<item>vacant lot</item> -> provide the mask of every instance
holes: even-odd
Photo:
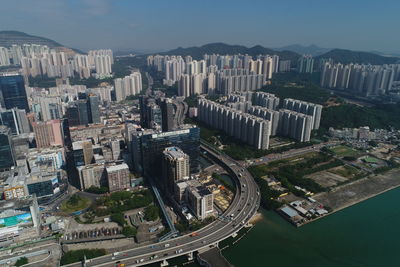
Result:
[[[347,207],[369,198],[386,191],[396,187],[400,185],[400,169],[394,169],[382,175],[372,176],[367,177],[338,187],[329,192],[324,192],[313,196],[313,198],[324,205],[336,210]]]
[[[346,166],[341,166],[328,170],[328,172],[342,176],[346,178],[352,179],[353,178],[357,175],[361,173],[361,171],[360,170],[356,168],[351,166],[345,165]]]
[[[351,157],[355,157],[359,155],[360,153],[360,152],[352,148],[345,146],[341,145],[337,145],[339,146],[336,146],[329,149],[338,156],[341,157],[346,157],[344,156]]]
[[[340,183],[344,182],[348,180],[348,178],[342,176],[334,173],[332,173],[329,171],[323,171],[315,173],[314,173],[307,176],[305,177],[313,180],[320,185],[325,188],[327,188],[335,186],[339,183]]]

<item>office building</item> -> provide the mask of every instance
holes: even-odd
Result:
[[[23,109],[27,112],[29,112],[29,108],[28,104],[27,97],[23,76],[19,75],[9,74],[2,74],[0,77],[0,103],[3,108],[9,109],[16,108]]]
[[[0,108],[0,125],[2,125],[6,126],[10,128],[13,135],[18,135],[24,133],[29,133],[30,131],[29,123],[27,117],[25,110],[16,108],[10,109],[8,110]]]
[[[8,127],[4,126],[0,126],[0,170],[8,169],[15,165],[15,157],[14,157],[12,144],[11,137],[11,131]]]
[[[99,102],[99,98],[98,96],[93,94],[89,94],[87,97],[87,101],[88,121],[90,123],[100,123],[100,117]]]
[[[174,193],[174,185],[178,182],[184,180],[188,180],[190,177],[190,173],[189,156],[183,152],[180,148],[176,147],[168,147],[164,149],[163,154],[162,169],[163,167],[163,182],[165,187],[170,193]]]
[[[94,149],[91,140],[85,140],[81,141],[76,141],[72,143],[72,147],[73,153],[74,163],[76,167],[87,165],[93,163],[94,157]]]
[[[214,211],[213,206],[213,202],[214,198],[212,193],[204,186],[193,187],[189,186],[186,190],[187,190],[187,199],[188,205],[190,209],[195,215],[197,219],[202,220],[208,217],[213,215]]]
[[[124,163],[121,163],[123,164],[108,166],[106,167],[106,171],[109,190],[111,192],[113,192],[123,190],[130,188],[130,184],[129,169],[128,165]]]
[[[167,131],[171,131],[175,128],[174,121],[174,106],[171,100],[169,99],[164,99],[160,104],[162,116],[162,131],[166,132]]]
[[[199,160],[200,133],[200,129],[191,125],[183,125],[177,130],[166,132],[162,132],[153,130],[137,131],[132,134],[132,155],[134,168],[136,172],[141,173],[145,176],[151,175],[157,177],[161,177],[162,175],[161,165],[163,154],[163,150],[168,147],[175,146],[179,147],[183,152],[189,156],[191,173],[197,173],[199,170],[199,165],[198,158]]]

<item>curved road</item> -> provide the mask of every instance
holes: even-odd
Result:
[[[237,182],[236,185],[237,188],[234,200],[224,214],[216,220],[198,231],[198,236],[192,237],[189,234],[165,241],[119,252],[119,255],[107,255],[86,261],[86,266],[109,266],[115,267],[118,263],[122,263],[126,266],[139,266],[161,261],[190,253],[208,247],[213,247],[219,242],[238,232],[252,217],[257,212],[260,203],[260,199],[258,187],[249,172],[236,162],[230,158],[203,145],[200,147],[210,155],[214,157],[224,168],[228,170]],[[82,266],[81,263],[76,263],[65,266]]]

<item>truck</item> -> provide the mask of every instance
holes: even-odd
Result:
[[[194,232],[190,234],[190,237],[195,237],[199,235],[197,232]]]

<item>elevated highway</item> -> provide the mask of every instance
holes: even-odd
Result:
[[[258,187],[250,173],[235,161],[204,143],[202,143],[201,150],[216,161],[230,173],[236,184],[236,194],[229,208],[217,219],[208,225],[197,231],[197,236],[184,235],[168,240],[119,252],[118,255],[107,255],[89,260],[84,263],[77,263],[66,265],[75,267],[82,266],[110,266],[114,267],[118,264],[125,264],[125,266],[140,266],[152,263],[159,262],[167,264],[166,260],[179,256],[187,255],[189,258],[193,256],[193,252],[217,246],[219,242],[233,235],[243,228],[258,210],[260,202],[260,196]]]

